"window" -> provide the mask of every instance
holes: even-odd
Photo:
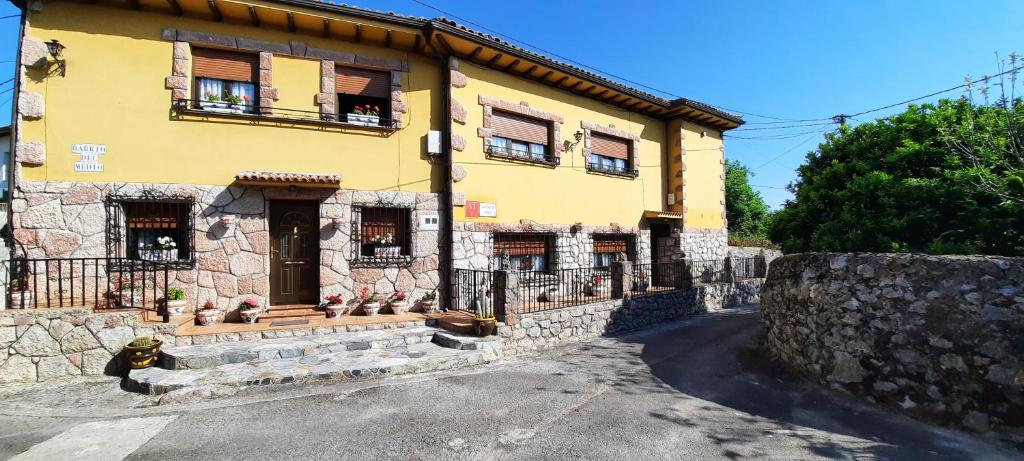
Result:
[[[391,81],[389,72],[377,71],[339,66],[335,70],[335,82],[338,99],[339,120],[353,124],[368,126],[390,126],[391,110],[390,104],[391,98]]]
[[[553,245],[553,236],[544,234],[494,234],[493,239],[493,248],[492,267],[500,270],[502,255],[507,252],[511,263],[510,270],[531,271],[548,271],[551,267],[551,257]]]
[[[358,249],[357,258],[378,259],[399,258],[411,255],[410,243],[411,239],[410,210],[405,208],[358,207],[353,209],[358,215],[359,231],[355,236]]]
[[[552,162],[549,154],[550,122],[501,111],[494,110],[492,114],[491,123],[494,134],[491,138],[488,153],[503,157],[540,162]]]
[[[123,219],[125,231],[124,246],[127,258],[166,262],[190,261],[192,252],[190,247],[192,230],[191,215],[191,204],[186,202],[144,201],[122,201],[120,208],[123,212]]]
[[[593,268],[609,267],[611,263],[617,261],[620,253],[625,253],[629,261],[634,261],[633,247],[633,236],[625,234],[597,234],[593,236],[594,246]]]
[[[609,136],[598,133],[591,133],[591,153],[587,166],[588,170],[606,173],[625,175],[635,175],[635,169],[632,163],[629,141],[625,139]]]
[[[192,54],[196,107],[215,112],[238,113],[254,113],[258,105],[258,55],[221,50],[202,48],[193,48]]]

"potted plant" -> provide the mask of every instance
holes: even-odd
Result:
[[[26,273],[13,277],[10,283],[11,295],[11,309],[20,309],[33,307],[33,294],[29,286]]]
[[[181,316],[185,311],[186,306],[185,293],[181,288],[174,287],[167,290],[167,298],[165,301],[165,307],[168,311],[169,315],[174,316]]]
[[[239,314],[244,323],[252,324],[257,323],[262,310],[256,300],[252,298],[247,298],[238,305],[239,309]]]
[[[605,282],[607,282],[606,277],[598,274],[593,274],[587,284],[584,285],[584,291],[587,296],[600,296],[608,293],[610,289]]]
[[[492,291],[489,289],[478,298],[476,314],[472,321],[475,332],[479,337],[483,337],[490,336],[494,331],[496,327],[496,320],[493,313],[493,306],[489,301]]]
[[[224,97],[225,102],[229,103],[230,112],[239,114],[244,112],[244,107],[242,104],[243,98],[232,94],[226,94]]]
[[[387,234],[373,237],[370,242],[374,250],[374,256],[379,257],[398,257],[401,253],[401,246],[396,244],[396,240],[393,234]]]
[[[200,325],[205,326],[217,324],[221,319],[221,311],[215,307],[212,301],[207,300],[204,304],[203,307],[196,312],[196,319]]]
[[[408,294],[401,290],[395,290],[391,296],[390,307],[393,314],[403,314],[408,312],[409,308],[409,304],[407,300]]]
[[[372,106],[367,104],[361,106],[357,105],[353,107],[353,110],[346,115],[347,119],[347,123],[355,125],[366,126],[379,126],[380,122],[379,114],[381,109],[377,106]]]
[[[139,258],[144,260],[153,261],[174,261],[178,259],[178,252],[176,244],[172,237],[166,236],[158,237],[156,242],[152,245],[146,244],[139,244]]]
[[[132,307],[136,306],[138,300],[136,299],[135,292],[137,291],[141,291],[141,287],[132,281],[123,279],[115,283],[108,294],[108,297],[119,307]]]
[[[359,297],[360,302],[366,316],[376,316],[381,308],[381,304],[379,298],[379,294],[375,291],[371,291],[366,285],[360,290]]]
[[[130,368],[135,369],[147,368],[153,366],[157,361],[159,357],[162,341],[148,336],[138,336],[132,341],[123,347],[123,349],[128,360]]]
[[[325,309],[327,319],[328,318],[339,318],[345,313],[346,309],[341,293],[325,297],[326,302]]]
[[[214,112],[231,113],[230,105],[226,102],[222,101],[220,95],[210,92],[205,92],[203,100],[199,101],[199,104],[202,109]]]
[[[437,308],[436,306],[437,290],[432,290],[422,295],[420,302],[421,307],[424,313],[429,313],[436,312]]]

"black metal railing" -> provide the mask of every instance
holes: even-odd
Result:
[[[11,271],[8,306],[13,309],[30,309],[72,307],[86,307],[98,309],[137,308],[162,313],[164,322],[169,321],[169,312],[164,308],[172,264],[161,262],[123,258],[16,258],[11,261]]]
[[[691,286],[695,286],[731,282],[731,276],[727,262],[724,260],[684,260],[684,276],[688,276],[691,282]]]
[[[455,310],[475,313],[484,313],[489,312],[493,314],[493,275],[491,271],[464,269],[455,269],[454,272],[451,308]]]
[[[741,280],[766,277],[767,268],[766,259],[762,254],[757,256],[742,258],[731,258],[732,271],[734,280]]]
[[[632,286],[631,290],[634,295],[662,292],[685,288],[680,282],[682,281],[680,272],[681,264],[677,262],[666,262],[662,263],[642,264],[634,264],[632,272]]]
[[[513,148],[506,146],[487,145],[486,149],[486,153],[489,158],[494,158],[534,163],[551,166],[557,166],[560,162],[547,151],[542,155],[536,155],[527,150]]]
[[[612,299],[612,282],[609,268],[591,268],[587,267],[546,271],[517,271],[519,286],[518,294],[520,311],[526,313],[574,306]]]
[[[623,167],[623,168],[605,165],[597,162],[588,162],[586,165],[586,169],[591,172],[634,178],[639,175],[639,170],[635,168]]]
[[[363,127],[376,129],[395,130],[400,126],[398,120],[380,117],[369,120],[364,118],[350,121],[347,114],[323,114],[317,111],[284,108],[275,106],[266,108],[255,105],[249,105],[239,104],[235,105],[219,104],[225,107],[215,107],[207,103],[207,107],[202,107],[199,101],[191,99],[178,99],[173,102],[172,107],[175,113],[186,115],[221,116],[248,118],[277,122],[314,124],[321,125],[334,125],[348,127]]]

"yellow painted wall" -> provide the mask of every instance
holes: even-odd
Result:
[[[454,185],[456,192],[465,192],[467,200],[497,203],[497,218],[465,218],[464,208],[456,208],[455,217],[457,221],[513,223],[526,219],[545,224],[572,224],[578,222],[588,225],[606,226],[613,222],[623,226],[637,226],[645,209],[662,210],[666,191],[663,168],[665,124],[660,121],[507,74],[462,61],[459,69],[469,78],[466,88],[452,88],[453,97],[468,110],[466,125],[454,123],[454,131],[467,141],[465,151],[453,153],[455,163],[463,165],[468,173],[467,178]],[[639,178],[631,179],[593,174],[586,172],[582,141],[572,152],[563,152],[560,166],[554,168],[487,159],[484,150],[484,139],[477,136],[477,129],[483,125],[483,107],[478,102],[479,95],[515,102],[525,101],[533,108],[561,115],[565,122],[561,128],[561,140],[572,140],[576,130],[582,131],[581,120],[615,127],[641,136],[639,151]]]
[[[720,229],[725,228],[723,194],[724,155],[722,136],[718,130],[703,127],[684,121],[681,125],[682,146],[685,151],[684,161],[686,168],[684,175],[685,183],[683,187],[685,196],[685,224],[688,229]]]
[[[75,3],[47,2],[42,12],[31,14],[28,34],[46,41],[56,38],[66,46],[67,76],[42,78],[40,71],[30,71],[25,89],[45,95],[45,116],[39,120],[25,120],[22,140],[44,140],[47,158],[44,167],[23,168],[22,180],[177,183],[227,185],[242,170],[341,173],[343,188],[373,190],[440,191],[440,173],[427,162],[424,140],[429,129],[441,129],[441,74],[435,61],[403,52],[251,27]],[[164,78],[171,74],[172,42],[160,39],[161,28],[170,27],[286,43],[290,40],[302,40],[309,46],[410,61],[411,73],[404,73],[408,113],[403,116],[407,126],[393,133],[303,125],[251,124],[247,120],[221,118],[174,120],[171,115],[171,91],[164,88]],[[314,96],[319,90],[319,61],[276,55],[273,62],[273,82],[281,95],[274,107],[315,111]],[[105,170],[101,173],[75,173],[73,166],[78,157],[70,152],[72,143],[106,144],[109,152],[101,157]]]

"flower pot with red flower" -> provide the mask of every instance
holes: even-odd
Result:
[[[252,298],[248,298],[239,304],[239,314],[244,323],[251,324],[257,323],[259,317],[263,311],[256,300]]]
[[[347,123],[355,125],[366,126],[380,126],[380,107],[367,104],[365,105],[357,105],[353,107],[352,111],[346,114]]]
[[[327,318],[338,318],[345,314],[347,308],[344,303],[341,293],[325,297],[326,303],[325,310]]]
[[[222,320],[222,312],[216,308],[212,301],[207,300],[204,304],[201,309],[196,311],[196,321],[202,326],[214,325],[218,323]]]
[[[403,314],[409,312],[409,303],[407,299],[408,297],[407,293],[401,290],[396,290],[391,296],[390,307],[393,314]]]
[[[589,296],[600,296],[608,294],[610,292],[610,288],[608,285],[608,278],[601,275],[594,275],[584,286],[584,293]]]
[[[370,316],[376,316],[379,312],[381,308],[380,296],[376,291],[372,291],[365,285],[360,291],[358,297],[365,315]]]

